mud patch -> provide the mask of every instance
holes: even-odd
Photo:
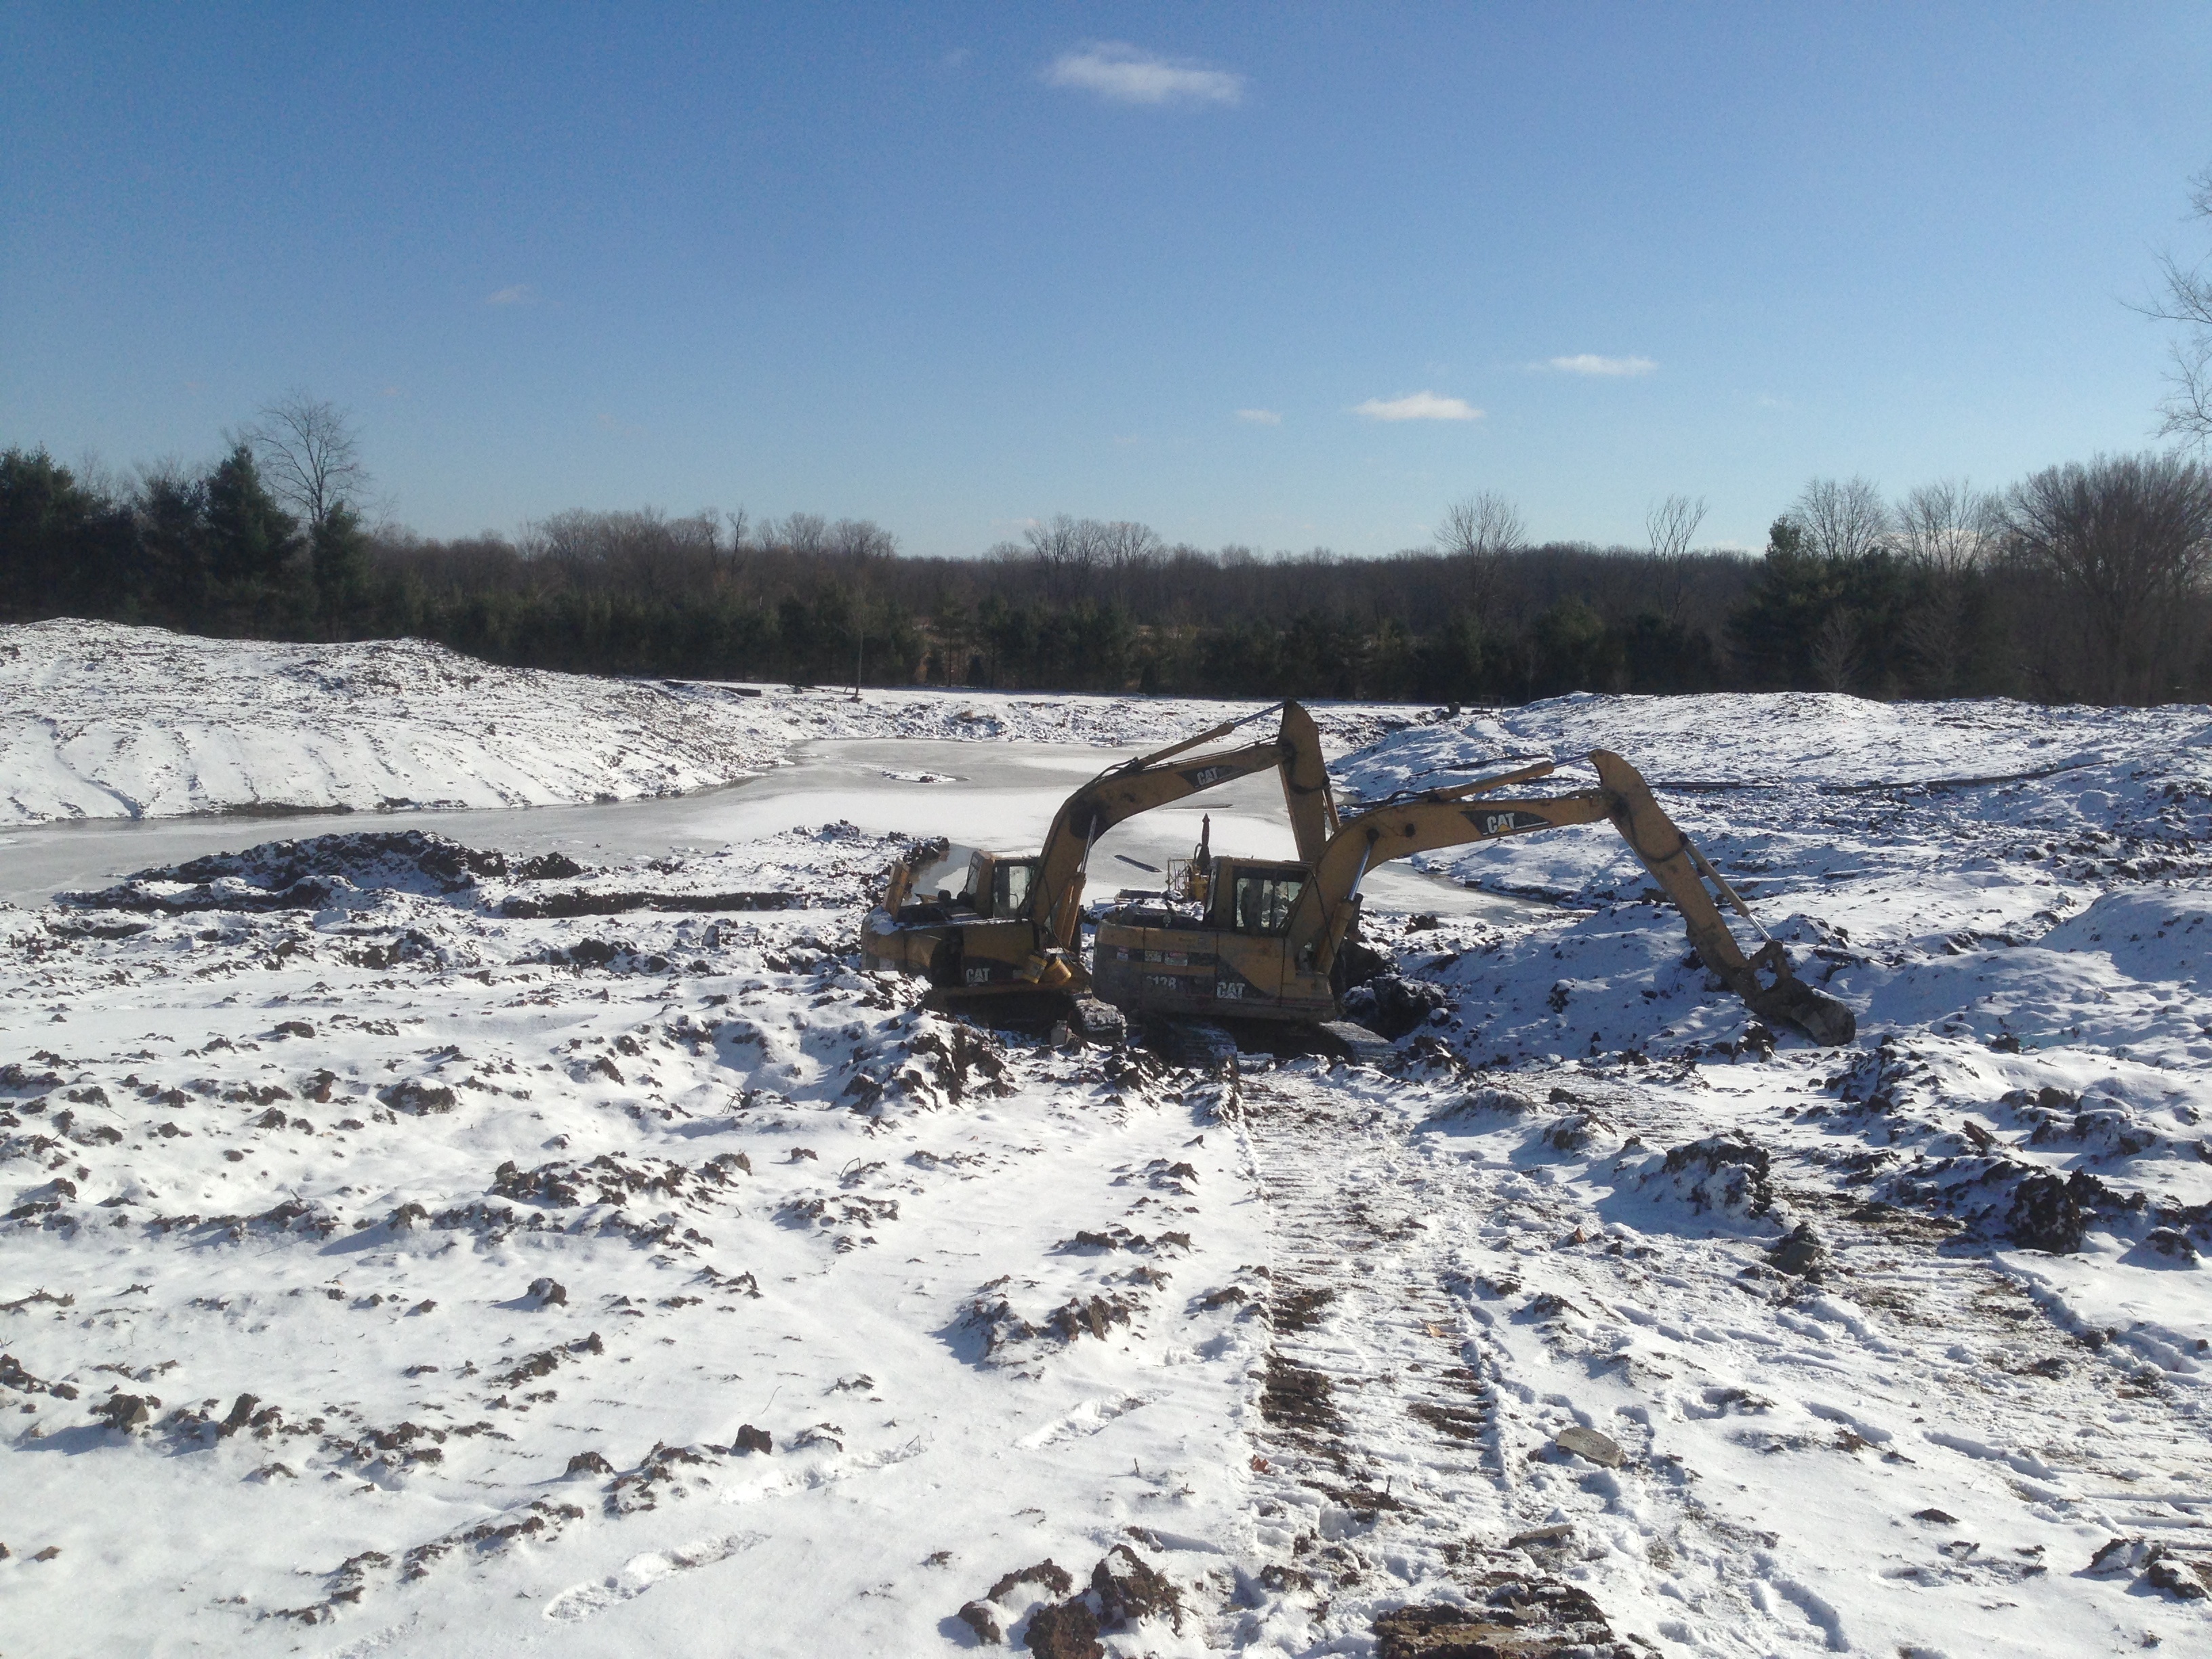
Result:
[[[1638,1650],[1616,1639],[1601,1607],[1584,1590],[1554,1579],[1491,1571],[1477,1581],[1468,1605],[1437,1604],[1403,1607],[1375,1620],[1377,1659],[1632,1659]]]

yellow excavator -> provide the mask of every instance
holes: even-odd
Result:
[[[1338,961],[1359,915],[1361,879],[1378,864],[1414,854],[1557,828],[1609,821],[1680,910],[1698,957],[1763,1018],[1789,1024],[1823,1046],[1850,1042],[1856,1024],[1850,1008],[1797,979],[1782,944],[1770,937],[1747,958],[1715,902],[1717,896],[1757,927],[1747,906],[1660,807],[1638,771],[1618,754],[1592,751],[1599,787],[1544,798],[1498,798],[1498,792],[1542,778],[1555,770],[1550,763],[1389,799],[1346,820],[1316,855],[1295,862],[1235,859],[1202,850],[1192,862],[1181,902],[1141,902],[1109,912],[1097,927],[1091,972],[1097,994],[1130,1015],[1304,1023],[1335,1033],[1357,1053],[1372,1036],[1341,1024]]]
[[[921,975],[931,985],[927,1001],[936,1007],[1048,999],[1049,1012],[1093,1040],[1118,1040],[1124,1024],[1121,1012],[1092,995],[1080,948],[1083,895],[1091,847],[1108,829],[1140,813],[1272,767],[1278,769],[1300,856],[1318,860],[1340,826],[1314,721],[1300,703],[1287,702],[1106,769],[1061,804],[1039,854],[1018,857],[953,848],[941,840],[921,843],[895,866],[880,901],[861,925],[862,956],[869,968]],[[1279,732],[1273,738],[1200,754],[1190,751],[1279,709]]]

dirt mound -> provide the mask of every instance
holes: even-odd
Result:
[[[1723,1133],[1668,1151],[1660,1169],[1640,1178],[1644,1187],[1656,1195],[1662,1194],[1687,1206],[1693,1214],[1749,1221],[1771,1216],[1775,1199],[1768,1177],[1770,1160],[1767,1151],[1738,1134]]]
[[[211,854],[179,864],[143,870],[105,890],[58,894],[57,902],[83,908],[179,913],[210,910],[256,911],[327,908],[355,894],[393,891],[444,897],[468,890],[480,878],[505,877],[508,871],[503,854],[471,848],[442,836],[410,830],[332,834],[305,840],[264,842],[238,853]]]
[[[1407,978],[1394,973],[1382,973],[1346,992],[1342,1000],[1346,1016],[1363,1024],[1387,1040],[1395,1041],[1429,1022],[1433,1015],[1450,1006],[1450,997],[1443,987],[1429,981]]]
[[[1492,1571],[1478,1583],[1472,1604],[1441,1603],[1401,1607],[1375,1620],[1378,1659],[1629,1659],[1638,1650],[1616,1639],[1604,1613],[1586,1591],[1553,1579]]]

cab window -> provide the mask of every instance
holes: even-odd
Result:
[[[976,908],[988,896],[979,890],[979,878],[988,866],[986,857],[981,851],[969,854],[964,878],[958,894],[958,901],[971,908]]]
[[[1303,888],[1303,878],[1276,874],[1256,873],[1239,875],[1236,879],[1232,909],[1236,926],[1241,931],[1262,934],[1280,934],[1285,931],[1291,910]]]
[[[1027,903],[1035,872],[1034,863],[1024,861],[998,865],[994,875],[991,915],[1003,918],[1019,915]]]

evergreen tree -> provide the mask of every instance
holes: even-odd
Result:
[[[1841,582],[1828,562],[1805,550],[1802,529],[1785,515],[1771,526],[1767,548],[1744,605],[1729,619],[1728,630],[1742,658],[1748,680],[1755,689],[1806,689],[1813,684],[1813,653],[1822,627],[1838,604]]]
[[[368,550],[358,513],[349,504],[339,501],[330,507],[310,535],[313,579],[326,629],[335,632],[344,632],[358,604],[367,570]]]
[[[217,580],[244,589],[277,587],[299,546],[298,521],[281,508],[265,486],[250,446],[241,441],[204,481],[205,517],[210,572]]]
[[[76,610],[97,611],[111,602],[127,579],[131,541],[128,519],[115,504],[86,486],[45,451],[12,448],[0,453],[0,615],[18,620],[52,616]]]
[[[195,619],[204,612],[208,599],[208,544],[205,481],[166,469],[146,476],[138,492],[137,508],[139,588],[146,601],[158,611],[178,620]]]

